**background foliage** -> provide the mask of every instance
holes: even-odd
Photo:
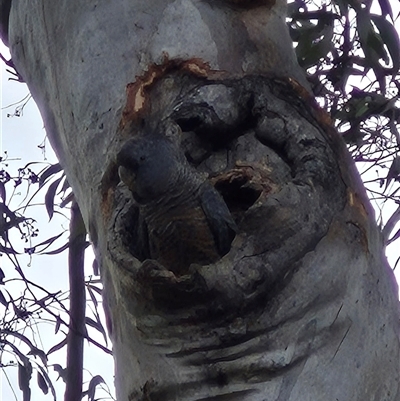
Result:
[[[315,95],[321,106],[330,112],[338,130],[346,142],[351,153],[358,166],[371,200],[378,211],[378,223],[381,227],[385,244],[390,244],[400,237],[400,228],[396,230],[400,216],[399,182],[400,178],[400,158],[399,154],[400,136],[398,129],[400,115],[399,104],[399,89],[400,45],[399,36],[394,25],[398,18],[394,13],[390,0],[368,1],[346,0],[324,1],[307,1],[297,0],[289,4],[288,22],[289,30],[296,47],[296,52],[299,63],[308,72],[308,79]],[[394,269],[400,260],[396,259],[393,264]]]

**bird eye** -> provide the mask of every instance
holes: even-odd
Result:
[[[145,156],[141,156],[140,159],[142,161],[143,161],[147,158]]]

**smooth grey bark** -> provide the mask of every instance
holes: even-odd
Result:
[[[383,255],[380,236],[362,186],[343,144],[310,101],[306,90],[287,76],[308,87],[295,61],[285,22],[285,2],[171,0],[137,1],[78,0],[61,2],[13,0],[10,18],[10,44],[14,63],[28,84],[44,118],[47,133],[72,186],[92,240],[104,281],[105,307],[115,355],[118,400],[197,400],[201,399],[258,400],[397,400],[400,396],[397,286]],[[180,278],[156,263],[135,258],[139,209],[125,187],[119,183],[115,158],[126,138],[162,128],[165,121],[178,125],[184,131],[180,145],[195,169],[206,174],[223,195],[240,229],[228,254],[212,266],[194,266]]]

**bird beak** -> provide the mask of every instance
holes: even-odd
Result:
[[[118,173],[120,178],[123,183],[127,185],[128,188],[132,191],[133,191],[135,184],[135,175],[132,170],[126,168],[122,166],[119,166]]]

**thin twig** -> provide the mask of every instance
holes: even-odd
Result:
[[[392,215],[387,222],[382,230],[382,234],[384,243],[386,245],[390,245],[391,241],[389,237],[396,225],[400,220],[400,205],[399,205],[395,212]]]

